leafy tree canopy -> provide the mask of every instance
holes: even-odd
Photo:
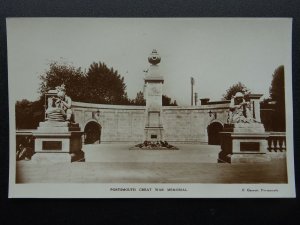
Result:
[[[238,92],[240,92],[244,94],[248,94],[249,93],[249,89],[243,84],[240,82],[237,83],[231,86],[227,89],[225,95],[224,93],[223,97],[225,100],[229,100]]]
[[[130,101],[127,96],[126,90],[126,86],[124,82],[124,77],[121,77],[118,73],[118,71],[116,71],[112,68],[108,68],[105,64],[100,62],[95,64],[95,62],[90,65],[86,77],[86,86],[84,87],[86,90],[86,95],[84,101],[86,102],[108,104],[130,104]]]
[[[83,71],[79,68],[63,63],[54,62],[50,64],[49,70],[40,76],[41,82],[39,91],[42,96],[51,89],[55,89],[55,87],[60,85],[64,83],[66,88],[67,93],[66,94],[70,96],[73,100],[78,101],[83,101],[85,97],[85,91],[86,78]]]
[[[146,105],[146,101],[144,97],[144,95],[142,91],[139,91],[136,96],[136,97],[132,102],[133,105]],[[172,103],[172,101],[171,98],[166,95],[162,95],[162,105],[165,106],[177,106],[177,103],[175,99]]]
[[[270,89],[269,90],[270,96],[272,100],[276,101],[285,102],[285,98],[284,81],[284,66],[281,65],[274,71]]]
[[[285,131],[286,127],[286,122],[285,124],[286,119],[285,110],[285,94],[284,73],[284,66],[280,65],[275,71],[274,70],[273,77],[269,91],[271,99],[275,102],[275,109],[276,113],[275,118],[276,123],[274,125],[274,130],[277,131]]]
[[[165,95],[162,95],[162,105],[165,106],[177,106],[177,103],[175,99],[172,103],[172,101],[171,98]]]
[[[16,129],[36,129],[40,121],[43,121],[44,117],[44,112],[43,99],[40,99],[36,101],[32,102],[25,99],[16,102],[15,107]]]
[[[137,94],[135,99],[133,100],[133,104],[136,105],[146,105],[146,101],[144,97],[144,95],[142,91],[139,91]]]
[[[87,73],[83,72],[79,66],[79,68],[63,63],[54,62],[50,64],[50,68],[44,74],[40,76],[41,79],[40,92],[42,96],[48,91],[64,83],[66,87],[67,94],[75,101],[79,101],[91,103],[112,104],[130,104],[126,91],[126,86],[124,82],[124,78],[119,75],[113,68],[109,68],[103,63],[92,63],[88,69]]]

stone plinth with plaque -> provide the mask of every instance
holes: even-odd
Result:
[[[51,101],[58,103],[60,101],[52,90],[51,97],[47,96],[46,100],[47,106],[45,122],[40,122],[39,126],[35,132],[33,132],[33,136],[35,139],[35,153],[32,158],[32,161],[41,162],[65,162],[84,161],[84,153],[82,150],[82,132],[80,128],[78,123],[72,122],[66,120],[66,115],[62,109],[57,105],[55,106]]]
[[[230,107],[231,110],[229,118],[229,123],[224,125],[224,132],[221,132],[221,152],[219,153],[219,157],[218,162],[237,163],[253,163],[270,161],[270,158],[268,154],[266,154],[268,145],[267,140],[268,135],[265,131],[263,124],[259,121],[261,117],[255,116],[255,112],[253,108],[253,104],[244,100],[244,96],[239,93],[238,92],[232,100]]]

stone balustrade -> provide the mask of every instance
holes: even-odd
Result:
[[[268,143],[268,151],[271,152],[285,152],[286,150],[286,133],[284,132],[270,132],[270,134],[268,138],[267,137]]]

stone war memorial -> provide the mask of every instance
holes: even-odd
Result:
[[[144,78],[146,106],[130,106],[108,105],[94,104],[74,102],[72,106],[76,120],[84,130],[91,129],[84,133],[85,139],[92,140],[91,143],[120,143],[124,142],[137,143],[140,148],[144,148],[143,142],[162,143],[166,142],[176,145],[176,143],[196,143],[221,144],[221,136],[220,132],[227,128],[229,123],[233,124],[229,117],[237,117],[231,111],[232,101],[224,100],[220,101],[210,102],[208,98],[201,99],[201,105],[187,106],[162,106],[162,94],[164,78],[159,69],[159,65],[161,58],[155,49],[148,57],[150,65]],[[254,123],[249,121],[248,126],[257,126],[262,132],[263,126],[260,122],[260,107],[259,100],[262,95],[256,94],[249,94],[247,99],[248,109],[248,114],[252,116]],[[255,132],[253,128],[252,131],[247,130],[251,132]]]
[[[45,121],[40,123],[38,129],[32,133],[35,140],[33,160],[42,162],[53,161],[65,161],[69,162],[84,161],[84,153],[82,149],[82,143],[89,144],[96,143],[101,144],[132,143],[131,150],[178,150],[176,144],[193,144],[206,143],[220,146],[220,152],[215,161],[221,163],[235,163],[252,162],[250,163],[269,161],[271,157],[267,154],[269,134],[265,132],[264,126],[261,122],[259,101],[262,95],[238,92],[229,100],[210,102],[208,98],[201,99],[201,104],[187,107],[177,106],[162,106],[162,100],[164,77],[159,68],[161,57],[155,48],[150,54],[148,58],[150,65],[144,78],[144,93],[146,102],[145,106],[106,105],[76,102],[72,102],[71,98],[67,96],[64,84],[48,92],[45,96]]]
[[[84,138],[85,143],[132,143],[139,144],[145,141],[150,142],[167,142],[175,144],[178,143],[197,143],[220,144],[220,137],[219,132],[223,130],[224,126],[228,120],[230,101],[226,100],[216,101],[211,101],[207,98],[200,99],[202,104],[190,106],[162,106],[162,97],[164,81],[164,77],[159,70],[159,65],[161,58],[155,49],[147,58],[150,65],[144,78],[145,89],[144,94],[147,106],[94,104],[79,102],[72,102],[72,108],[76,122],[80,125],[84,133]],[[249,97],[252,105],[253,101],[256,106],[256,112],[259,112],[259,100],[256,95],[251,94]]]

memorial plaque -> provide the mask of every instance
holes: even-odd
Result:
[[[151,139],[156,139],[157,137],[157,135],[151,135]]]
[[[260,149],[260,143],[258,142],[241,142],[240,145],[240,151],[259,151]]]
[[[42,149],[45,150],[62,150],[62,142],[60,141],[43,141],[42,145]]]

